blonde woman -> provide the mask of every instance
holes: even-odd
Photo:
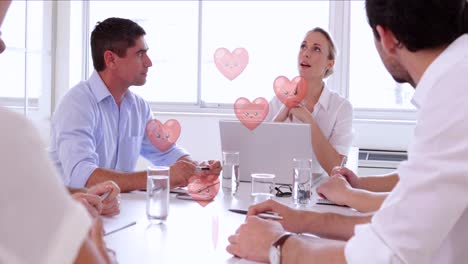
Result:
[[[299,105],[295,107],[289,108],[282,104],[280,100],[275,96],[270,102],[270,112],[266,119],[267,121],[282,122],[306,123],[311,125],[311,137],[312,146],[315,158],[323,169],[329,174],[334,167],[340,165],[343,159],[347,154],[352,142],[352,130],[353,110],[349,101],[330,89],[325,84],[324,79],[332,74],[336,55],[336,49],[332,39],[328,33],[321,28],[317,27],[309,31],[306,35],[300,46],[298,57],[298,68],[300,76],[306,81],[307,87],[307,93],[305,97]]]

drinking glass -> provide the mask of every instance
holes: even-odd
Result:
[[[252,173],[251,176],[251,195],[254,199],[255,204],[256,203],[261,202],[265,200],[270,199],[274,196],[273,192],[275,183],[274,182],[275,176],[274,174],[262,173]]]
[[[298,159],[294,158],[293,161],[293,176],[294,180],[293,189],[293,197],[294,203],[298,206],[305,206],[309,204],[311,200],[312,176],[312,159]]]
[[[224,193],[228,193],[234,195],[236,194],[239,186],[239,152],[231,151],[223,151],[222,156],[223,156],[222,163],[223,168],[222,169],[222,188]]]
[[[170,181],[169,183],[170,168],[162,166],[149,166],[147,170],[147,190],[146,211],[147,217],[150,222],[154,224],[160,224],[165,222],[167,218],[169,211],[169,201]]]

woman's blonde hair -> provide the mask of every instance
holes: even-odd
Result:
[[[317,27],[307,32],[307,34],[311,33],[312,32],[317,32],[322,34],[327,40],[329,44],[329,53],[327,57],[330,60],[335,60],[335,59],[337,55],[337,51],[333,40],[329,33],[322,28],[321,27]],[[332,67],[325,72],[324,77],[326,78],[330,76],[333,72],[333,67]]]

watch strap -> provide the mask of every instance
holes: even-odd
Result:
[[[287,239],[293,235],[293,233],[287,232],[285,232],[280,236],[272,243],[272,247],[275,247],[277,250],[279,257],[279,263],[281,263],[282,253],[282,247],[284,243],[285,243]]]
[[[287,232],[285,232],[276,239],[272,244],[272,246],[277,248],[281,248],[281,247],[290,236],[294,234],[293,233]]]

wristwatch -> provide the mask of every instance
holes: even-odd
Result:
[[[269,260],[271,264],[280,264],[281,262],[281,250],[282,246],[289,237],[293,235],[293,234],[289,232],[286,232],[281,235],[274,241],[270,247],[269,254]]]

